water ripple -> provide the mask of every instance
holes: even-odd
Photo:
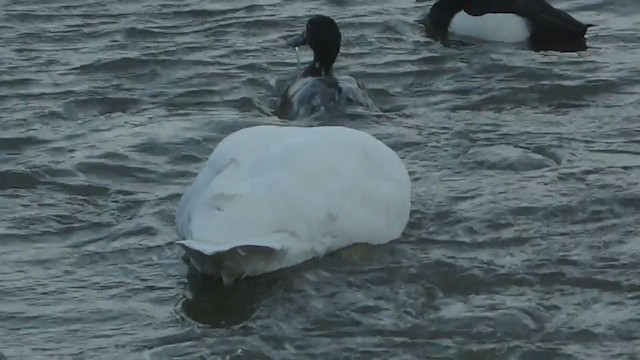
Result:
[[[589,50],[582,53],[531,52],[519,44],[494,44],[454,38],[448,46],[429,40],[413,20],[433,2],[331,1],[113,1],[50,0],[46,1],[7,1],[0,16],[3,46],[0,52],[0,271],[1,357],[140,358],[326,358],[338,354],[358,358],[431,358],[552,359],[635,358],[639,347],[640,269],[640,130],[637,124],[640,87],[637,5],[636,1],[560,0],[553,4],[597,25],[588,35]],[[178,200],[218,141],[233,131],[256,124],[342,124],[370,132],[392,147],[406,162],[413,184],[413,206],[410,224],[400,240],[380,247],[356,246],[226,290],[220,282],[190,274],[176,242],[174,213]],[[382,115],[348,111],[346,115],[287,123],[271,115],[280,93],[295,75],[296,56],[283,42],[302,29],[308,15],[325,12],[341,23],[343,41],[335,72],[352,75],[368,88]],[[311,61],[311,52],[302,48],[301,61]]]

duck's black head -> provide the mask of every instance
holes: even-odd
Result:
[[[298,47],[307,44],[314,53],[314,60],[307,72],[311,76],[327,76],[331,74],[332,67],[339,53],[341,42],[341,34],[338,26],[332,18],[322,15],[316,15],[307,20],[305,32],[289,40],[287,44],[293,47]]]
[[[415,21],[422,24],[426,27],[432,27],[443,31],[447,30],[452,20],[457,13],[468,7],[469,0],[439,0],[434,3],[429,11]]]

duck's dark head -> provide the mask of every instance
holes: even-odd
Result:
[[[416,20],[416,22],[422,24],[426,27],[432,27],[442,31],[446,31],[455,15],[467,7],[469,2],[468,0],[439,0],[434,3],[429,11],[425,13]]]
[[[304,45],[308,45],[314,54],[314,60],[311,66],[311,73],[315,76],[327,76],[331,74],[332,67],[339,53],[341,42],[341,34],[338,26],[332,18],[322,15],[316,15],[307,20],[305,31],[301,34],[291,39],[287,42],[289,46],[296,47]]]

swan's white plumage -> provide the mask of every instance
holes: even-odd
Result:
[[[513,14],[488,14],[481,16],[472,16],[463,11],[461,11],[454,16],[449,26],[449,31],[458,35],[467,36],[489,41],[504,42],[522,42],[528,39],[530,32],[529,26],[523,18]]]
[[[213,152],[194,182],[181,199],[177,212],[178,233],[185,240],[179,242],[198,270],[219,275],[226,279],[256,275],[287,267],[355,243],[381,244],[398,238],[408,223],[411,198],[410,180],[406,168],[396,153],[374,137],[358,130],[334,126],[306,128],[301,127],[257,126],[240,130],[223,139]]]

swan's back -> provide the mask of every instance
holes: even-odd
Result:
[[[410,182],[406,169],[396,153],[374,137],[357,130],[340,127],[301,128],[297,127],[259,126],[238,131],[222,141],[212,154],[203,170],[181,200],[177,216],[180,235],[201,251],[212,254],[243,246],[269,248],[281,253],[278,263],[267,266],[270,270],[291,265],[357,242],[379,244],[398,238],[408,222],[411,196]],[[255,274],[266,269],[252,269]]]

